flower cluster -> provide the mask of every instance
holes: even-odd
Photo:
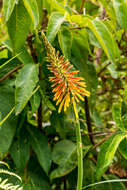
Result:
[[[53,88],[52,92],[54,93],[54,99],[52,100],[56,101],[56,105],[59,105],[58,113],[59,111],[59,114],[64,106],[64,111],[66,111],[69,106],[70,102],[72,101],[75,113],[77,113],[76,111],[76,107],[75,102],[79,103],[79,100],[84,100],[84,96],[88,96],[91,94],[85,89],[86,85],[84,81],[84,78],[76,76],[79,71],[75,71],[72,64],[67,60],[66,60],[64,56],[59,56],[59,51],[55,52],[55,50],[48,41],[46,37],[42,31],[43,41],[44,39],[44,44],[47,50],[47,58],[49,63],[48,68],[53,75],[54,76],[49,77],[49,79],[52,83],[52,88]]]

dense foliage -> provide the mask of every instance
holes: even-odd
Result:
[[[5,165],[1,165],[1,171],[6,170],[9,177],[4,174],[0,174],[0,187],[2,190],[2,181],[11,183],[12,189],[17,185],[17,189],[32,190],[75,190],[77,185],[77,181],[80,177],[79,157],[83,157],[83,187],[87,187],[90,184],[105,180],[116,180],[118,183],[106,183],[89,187],[89,189],[103,190],[107,189],[120,190],[126,190],[127,183],[120,180],[127,178],[127,85],[126,83],[127,67],[126,63],[127,59],[127,35],[126,31],[127,27],[127,0],[9,0],[0,0],[0,7],[1,11],[0,16],[0,160],[11,166],[7,170]],[[80,137],[76,138],[77,121],[82,137],[82,145],[75,142],[81,141]],[[14,173],[22,178],[22,183],[15,179]],[[83,156],[80,152],[76,149],[83,151]]]

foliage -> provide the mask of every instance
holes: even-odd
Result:
[[[126,43],[127,37],[127,2],[120,0],[55,0],[0,0],[0,101],[0,163],[6,162],[11,168],[13,172],[21,176],[24,190],[69,190],[76,189],[78,175],[77,168],[79,169],[79,156],[83,158],[81,165],[83,170],[83,189],[88,188],[92,190],[97,189],[105,190],[107,188],[115,190],[125,190],[127,187],[126,181],[120,179],[127,177],[127,101],[127,87],[126,83],[127,67],[126,63],[127,59],[127,47]],[[0,177],[0,183],[11,189],[17,189],[11,180]],[[82,138],[75,136],[81,132]],[[99,181],[105,181],[109,182],[105,184]],[[81,141],[77,146],[77,140]],[[108,183],[112,181],[119,183]],[[78,132],[79,127],[82,129]],[[5,171],[3,167],[1,171]],[[22,189],[18,185],[17,188]]]

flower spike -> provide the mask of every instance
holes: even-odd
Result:
[[[85,89],[86,85],[84,79],[85,78],[74,76],[80,71],[72,71],[73,65],[67,60],[66,60],[64,56],[59,56],[59,52],[58,51],[56,52],[54,48],[52,46],[48,41],[44,33],[42,31],[42,35],[45,47],[47,51],[47,59],[50,64],[48,66],[49,71],[54,74],[52,75],[54,76],[49,77],[49,81],[52,82],[52,86],[53,90],[52,91],[54,94],[54,99],[52,100],[56,101],[56,105],[60,104],[59,105],[58,113],[59,111],[59,114],[64,106],[64,111],[66,111],[69,106],[70,102],[72,102],[74,109],[75,115],[77,115],[76,107],[76,103],[75,102],[79,103],[79,100],[84,100],[84,97],[82,96],[88,96],[91,94]]]

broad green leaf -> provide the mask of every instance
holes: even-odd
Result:
[[[62,51],[66,58],[69,59],[70,59],[71,55],[71,51],[72,41],[72,36],[70,30],[66,27],[62,27],[58,34],[59,43]]]
[[[48,172],[50,168],[51,164],[51,153],[48,145],[48,141],[46,136],[36,128],[32,126],[31,126],[27,128],[29,132],[29,136],[30,142],[34,151],[36,154],[39,162],[41,166],[48,175]]]
[[[70,172],[76,167],[77,163],[77,150],[76,152],[77,147],[74,143],[68,140],[63,140],[59,142],[58,142],[54,148],[52,156],[54,162],[58,164],[59,166],[58,168],[53,171],[52,172],[50,177],[51,179],[63,176]]]
[[[113,104],[112,111],[113,120],[115,121],[117,127],[121,130],[126,132],[127,130],[124,126],[121,115],[121,104],[119,103],[120,104],[116,103],[118,104]]]
[[[15,109],[16,115],[20,113],[23,110],[27,103],[30,99],[33,94],[33,91],[36,86],[36,85],[38,81],[38,65],[34,64],[28,64],[24,66],[18,75],[16,79],[16,84],[15,82],[16,86],[15,95],[16,111]]]
[[[28,34],[31,22],[29,14],[28,15],[27,11],[24,6],[22,1],[19,1],[18,5],[17,3],[12,14],[11,15],[10,19],[9,19],[7,24],[8,30],[8,31],[14,52],[19,52],[24,45]]]
[[[34,190],[51,190],[51,189],[50,185],[48,181],[47,182],[45,178],[47,178],[40,173],[38,173],[30,172],[31,181],[32,185],[32,190],[33,190],[33,186],[34,188]]]
[[[31,18],[33,23],[34,23],[34,28],[36,28],[36,27],[39,23],[39,16],[38,5],[36,0],[23,0],[24,2],[24,4]]]
[[[68,157],[69,159],[72,155],[72,154],[76,152],[76,148],[77,148],[76,144],[75,144],[71,141],[67,140],[63,140],[59,142],[55,145],[55,146],[53,150],[52,157],[53,161],[57,164],[59,165],[64,164],[65,164],[66,161],[67,163]]]
[[[25,168],[30,156],[30,148],[28,140],[25,136],[26,135],[22,133],[19,135],[22,135],[15,140],[13,142],[9,152],[10,152],[12,158],[18,170],[23,171],[24,169]]]
[[[58,168],[52,171],[50,177],[52,179],[56,178],[61,177],[68,174],[69,173],[77,166],[77,145],[72,142],[69,140],[63,140],[59,142],[55,145],[55,146],[53,150],[52,157],[53,161],[57,164],[59,165]],[[87,152],[88,152],[91,147],[92,146],[89,146],[84,148],[84,156],[85,156]]]
[[[127,138],[126,138],[120,143],[119,147],[119,151],[126,160],[127,158]]]
[[[78,24],[83,27],[88,27],[93,33],[102,47],[109,60],[111,61],[113,65],[112,67],[113,67],[115,67],[114,62],[115,64],[115,58],[118,56],[116,52],[118,52],[118,47],[116,46],[116,42],[115,42],[113,37],[112,35],[105,24],[101,21],[97,20],[92,20],[89,18],[84,16],[76,15],[71,17],[73,22],[77,23]],[[113,77],[115,78],[117,77],[115,72],[115,76],[114,73],[114,72],[113,68],[112,69],[112,70],[110,68],[110,70]],[[112,71],[113,70],[113,74]]]
[[[31,56],[28,52],[26,48],[27,47],[23,47],[20,51],[20,52],[17,58],[24,64],[33,63],[34,63],[34,62]],[[7,41],[3,41],[2,44],[3,44],[12,52],[13,51],[12,47],[13,49],[12,44],[10,40],[5,40]]]
[[[16,1],[17,0],[3,0],[3,10],[5,18],[6,23],[7,22],[10,16],[11,15],[15,5]]]
[[[127,18],[126,20],[127,16],[127,1],[125,0],[112,0],[113,2],[113,6],[116,14],[116,18],[118,22],[118,23],[121,27],[122,28],[127,29]]]
[[[8,119],[4,122],[2,126],[0,126],[0,154],[3,154],[7,152],[12,142],[15,133],[17,122],[17,118],[13,115],[15,114],[11,114]],[[5,85],[1,85],[0,88],[0,111],[2,116],[1,120],[7,116],[7,115],[14,106],[14,91],[13,86],[5,83]]]
[[[50,43],[52,43],[56,36],[56,35],[58,32],[60,28],[62,23],[63,23],[64,19],[64,15],[60,14],[62,13],[57,12],[53,12],[50,17],[49,20],[48,24],[47,33],[46,35]]]
[[[119,133],[112,135],[108,140],[104,142],[104,143],[101,147],[101,149],[98,156],[97,165],[97,169],[96,174],[98,179],[102,176],[107,169],[108,167],[111,163],[114,157],[116,151],[120,143],[126,136],[126,134],[122,133]]]

